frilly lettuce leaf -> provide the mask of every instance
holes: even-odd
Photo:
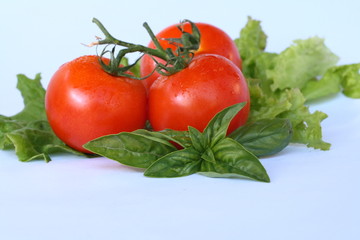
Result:
[[[338,76],[336,77],[340,78],[340,82],[342,89],[343,94],[349,97],[354,98],[360,98],[360,63],[356,64],[354,64],[339,66],[333,69],[332,68],[333,77]]]
[[[274,60],[274,66],[272,69],[268,69],[267,74],[268,78],[273,81],[272,90],[290,88],[303,88],[308,81],[324,74],[328,69],[336,64],[339,58],[329,50],[325,45],[323,39],[317,37],[313,37],[305,40],[295,40],[293,45],[281,52]]]
[[[280,54],[267,52],[265,51],[266,45],[266,36],[261,27],[260,21],[249,18],[245,27],[241,30],[240,35],[235,41],[243,61],[243,72],[248,82],[251,98],[251,109],[249,122],[254,122],[261,119],[286,118],[290,120],[293,127],[293,134],[291,142],[296,143],[301,143],[317,149],[327,150],[330,148],[330,144],[323,141],[322,134],[321,121],[325,119],[327,115],[319,111],[311,113],[306,103],[306,99],[301,90],[311,80],[323,74],[339,60],[324,44],[323,40],[317,37],[306,40],[299,40],[295,41],[295,45],[291,46]]]

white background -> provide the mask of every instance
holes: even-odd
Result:
[[[360,101],[339,95],[311,106],[312,110],[324,111],[330,117],[323,122],[324,140],[332,143],[331,151],[319,151],[296,145],[289,146],[280,154],[261,160],[273,182],[267,183],[234,179],[213,179],[198,175],[173,179],[154,179],[144,177],[141,171],[123,166],[113,161],[102,158],[89,159],[68,155],[53,156],[53,161],[47,164],[41,161],[22,163],[18,161],[13,151],[0,151],[0,240],[22,240],[125,239],[178,240],[189,239],[274,239],[278,240],[317,239],[360,239],[360,156]],[[237,38],[249,15],[261,21],[268,38],[268,51],[279,52],[289,46],[294,39],[316,36],[325,38],[327,46],[340,57],[340,64],[360,62],[360,1],[303,0],[299,1],[237,1],[221,0],[143,1],[139,0],[127,1],[67,1],[27,1],[13,0],[0,2],[0,114],[13,115],[22,109],[22,99],[16,88],[16,74],[23,73],[32,78],[41,71],[45,88],[52,75],[60,65],[82,55],[95,53],[95,49],[85,47],[80,43],[88,43],[101,33],[91,21],[93,17],[99,18],[114,35],[126,41],[147,44],[149,39],[141,24],[146,20],[156,33],[168,25],[187,19],[211,23],[225,30],[233,38]]]

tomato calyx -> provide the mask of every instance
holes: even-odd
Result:
[[[164,49],[160,44],[154,33],[146,22],[143,25],[153,41],[156,48],[154,49],[138,44],[129,43],[118,39],[112,36],[104,26],[98,19],[93,18],[93,22],[97,25],[105,36],[105,39],[98,39],[97,41],[90,44],[87,46],[106,45],[99,56],[99,60],[102,67],[109,74],[116,76],[122,76],[140,80],[147,78],[155,71],[162,75],[168,76],[180,71],[189,65],[194,55],[194,52],[199,49],[201,36],[199,30],[195,24],[189,20],[183,20],[178,26],[179,31],[182,33],[180,38],[171,38],[161,39],[167,41],[172,45],[176,46],[175,50],[168,48]],[[139,77],[129,74],[129,70],[134,67],[144,54],[151,56],[156,65],[152,72],[146,76]],[[133,63],[122,67],[121,62],[127,54],[136,52],[143,54]],[[188,23],[191,25],[192,33],[186,32],[183,27],[184,23]],[[110,63],[105,63],[101,58],[108,54],[110,55]],[[165,63],[161,63],[154,58],[164,59]],[[116,52],[116,47],[119,46],[124,47]],[[108,46],[112,46],[111,50],[108,49]]]

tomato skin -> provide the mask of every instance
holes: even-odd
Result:
[[[240,126],[246,123],[250,108],[250,97],[246,81],[239,68],[230,61],[222,56],[210,54],[205,54],[194,58],[188,67],[173,75],[169,76],[161,76],[154,82],[149,91],[149,120],[154,130],[158,131],[166,129],[181,130],[187,130],[189,126],[196,127],[199,131],[203,131],[207,124],[216,113],[227,107],[240,102],[248,102],[245,106],[235,117],[230,124],[228,133],[232,132]]]
[[[58,137],[68,145],[73,148],[83,152],[91,153],[81,146],[91,140],[104,135],[115,134],[124,131],[132,131],[144,127],[147,116],[146,110],[147,104],[146,90],[140,81],[130,79],[122,77],[114,77],[102,70],[97,56],[82,56],[61,66],[54,74],[48,86],[45,101],[45,106],[48,120],[53,130]],[[104,62],[109,60],[104,58]]]
[[[232,61],[233,63],[241,69],[242,67],[242,61],[238,50],[234,42],[227,33],[220,29],[212,25],[204,23],[196,23],[196,25],[200,31],[201,37],[199,49],[195,52],[195,56],[203,54],[217,54],[225,57]],[[169,43],[165,38],[179,38],[181,35],[181,33],[177,27],[177,23],[166,28],[157,34],[156,36],[160,43],[160,44],[164,49],[169,48],[175,50],[175,46]],[[140,69],[142,77],[148,75],[155,69],[155,64],[152,58],[145,54],[141,61]],[[150,77],[144,80],[144,83],[147,88],[149,88],[159,75],[156,71]],[[184,23],[184,30],[191,33],[191,27],[189,23]],[[147,47],[155,49],[155,44],[151,41]],[[164,61],[160,59],[155,57],[155,59],[161,63],[164,63]]]

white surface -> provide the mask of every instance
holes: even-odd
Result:
[[[157,239],[275,239],[279,240],[346,239],[360,239],[360,175],[358,171],[360,167],[360,101],[339,96],[328,101],[314,105],[311,109],[325,111],[330,117],[323,122],[324,140],[332,143],[331,151],[319,151],[300,146],[290,146],[281,154],[261,160],[273,181],[269,184],[252,181],[229,179],[213,179],[198,175],[174,179],[154,179],[144,177],[141,172],[103,158],[87,159],[69,155],[55,155],[52,162],[47,164],[41,161],[19,163],[13,151],[0,151],[0,239],[8,240],[57,239],[66,240],[91,239]],[[263,27],[268,36],[268,50],[277,52],[281,51],[295,39],[317,35],[326,39],[326,43],[341,59],[340,64],[360,62],[359,1],[351,1],[199,1],[105,1],[37,1],[25,1],[13,0],[0,2],[1,63],[0,68],[0,114],[11,115],[22,109],[22,100],[16,89],[16,74],[24,73],[30,77],[41,71],[45,87],[53,72],[63,63],[84,54],[93,54],[96,49],[83,47],[80,43],[90,43],[100,32],[91,21],[92,17],[98,17],[115,36],[120,36],[124,40],[147,44],[148,38],[141,25],[146,20],[155,32],[184,18],[211,23],[222,28],[235,38],[250,16],[263,22]]]

